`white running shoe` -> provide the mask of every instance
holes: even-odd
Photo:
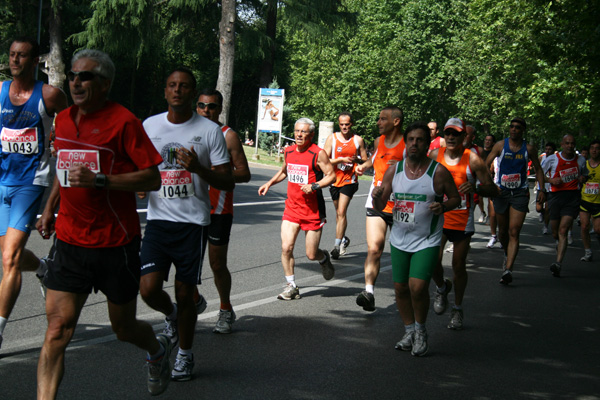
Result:
[[[569,231],[568,234],[568,245],[572,245],[573,243],[573,239],[571,231]]]
[[[496,236],[492,236],[489,240],[487,246],[487,248],[493,248],[497,241],[497,237]]]
[[[542,230],[542,234],[544,235],[548,234],[548,227],[546,226],[544,226]]]
[[[454,244],[451,242],[446,248],[444,251],[447,253],[453,253],[454,249]]]

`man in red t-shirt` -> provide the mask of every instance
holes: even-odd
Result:
[[[45,279],[47,289],[46,306],[48,326],[38,365],[38,398],[55,398],[64,370],[64,353],[74,333],[78,318],[88,296],[93,289],[102,291],[107,297],[109,315],[113,330],[119,340],[132,343],[148,352],[148,389],[151,394],[159,394],[165,390],[170,379],[170,340],[160,333],[156,338],[150,324],[136,319],[136,303],[139,286],[141,265],[139,255],[141,230],[136,209],[135,191],[156,191],[162,184],[157,166],[163,161],[145,132],[140,121],[125,108],[107,99],[115,74],[115,67],[108,55],[98,50],[82,50],[73,56],[72,69],[68,72],[69,86],[74,105],[63,111],[56,118],[57,173],[51,193],[37,226],[46,238],[54,232],[54,214],[60,200],[60,208],[56,222],[56,252]]]
[[[328,281],[334,277],[335,271],[330,261],[330,254],[325,250],[319,249],[322,228],[325,223],[325,205],[321,190],[334,182],[336,177],[333,167],[325,151],[312,142],[315,130],[314,122],[307,118],[302,118],[295,122],[294,136],[296,144],[285,149],[283,166],[270,180],[259,188],[258,195],[265,196],[271,186],[280,182],[287,178],[288,182],[287,196],[281,229],[282,245],[282,263],[287,283],[283,291],[277,298],[281,300],[291,300],[300,298],[299,289],[295,283],[293,250],[300,230],[305,231],[305,243],[307,259],[318,260],[322,268],[323,277]]]

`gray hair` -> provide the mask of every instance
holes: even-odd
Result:
[[[313,121],[311,119],[307,118],[300,118],[295,122],[295,126],[297,124],[305,124],[309,125],[309,131],[310,133],[314,133],[315,131],[315,125]]]
[[[71,66],[80,59],[85,58],[95,61],[98,65],[92,70],[103,78],[110,81],[109,93],[114,81],[115,73],[115,67],[113,62],[107,53],[94,49],[84,49],[74,54],[71,61]]]

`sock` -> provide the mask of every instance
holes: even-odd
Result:
[[[178,312],[177,304],[175,303],[173,303],[173,310],[171,314],[167,316],[167,319],[171,320],[169,321],[173,321],[177,320],[177,310]]]
[[[326,261],[327,257],[325,252],[323,251],[322,250],[323,254],[323,258],[320,260],[319,261],[320,264],[322,264]]]
[[[494,234],[490,236],[493,238],[496,239],[497,237],[498,236]]]
[[[165,354],[165,349],[161,343],[159,341],[159,345],[160,347],[158,352],[152,355],[151,356],[148,352],[147,355],[147,360],[152,362],[157,360]]]
[[[586,248],[585,251],[586,256],[587,254],[591,254],[592,252],[591,248]]]
[[[291,284],[293,287],[297,287],[295,281],[295,275],[291,275],[289,276],[285,276],[287,283]]]
[[[365,291],[367,291],[369,293],[374,294],[374,285],[365,285]]]
[[[462,310],[462,305],[458,305],[454,304],[452,308],[458,310]]]
[[[438,288],[436,284],[437,291],[438,293],[443,294],[445,292],[446,288],[446,283],[444,279],[444,282],[442,286]]]
[[[334,246],[336,247],[339,247],[341,245],[342,239],[337,239],[336,237],[335,242]]]
[[[180,348],[179,349],[177,358],[178,357],[182,358],[184,357],[192,359],[193,357],[193,353],[191,349],[184,350]]]
[[[7,323],[7,318],[1,317],[0,318],[0,335],[4,333],[3,332]]]
[[[413,332],[415,329],[415,323],[411,323],[413,324],[405,325],[405,332],[410,333],[408,332]]]
[[[231,303],[220,303],[220,310],[229,311],[233,310],[232,309],[232,307]]]
[[[419,331],[426,331],[426,328],[424,322],[423,324],[416,322],[415,323],[415,329]]]

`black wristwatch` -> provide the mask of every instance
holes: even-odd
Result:
[[[440,204],[442,208],[442,213],[445,213],[447,210],[447,208],[445,204],[444,203],[440,203]]]
[[[107,177],[105,174],[99,173],[97,174],[96,175],[94,181],[94,185],[96,189],[102,189],[106,187],[107,185]]]
[[[313,184],[312,182],[311,189],[314,191],[321,189],[320,188],[319,184],[316,182],[314,182]]]

